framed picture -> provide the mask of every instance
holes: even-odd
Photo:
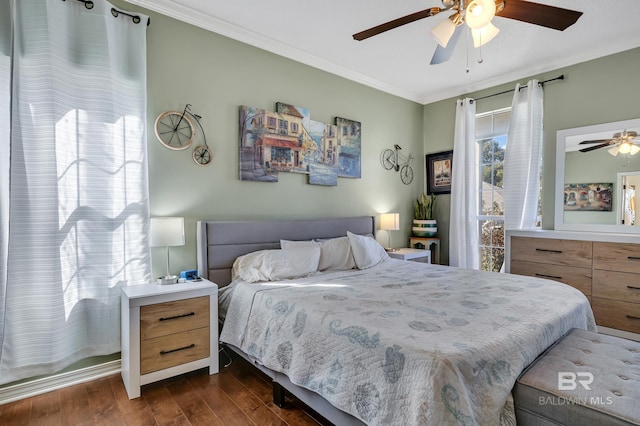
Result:
[[[451,191],[452,167],[453,150],[438,153],[426,155],[427,195],[432,194],[449,194]]]

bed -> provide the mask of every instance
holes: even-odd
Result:
[[[265,372],[274,382],[274,397],[281,399],[283,387],[335,424],[516,424],[511,391],[519,373],[556,341],[573,328],[596,330],[588,299],[571,287],[551,281],[529,277],[476,271],[383,258],[371,265],[365,264],[379,245],[369,236],[375,233],[374,217],[235,222],[198,221],[198,274],[219,284],[225,303],[221,310],[225,315],[220,341]],[[280,256],[281,239],[294,246],[296,253],[316,253],[313,240],[323,246],[345,238],[347,232],[357,265],[355,269],[332,268],[303,277],[250,282],[238,278],[232,282],[231,269],[236,259],[252,258],[258,253]]]

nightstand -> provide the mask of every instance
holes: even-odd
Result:
[[[435,249],[433,250],[435,263],[438,264],[440,263],[440,237],[415,237],[411,236],[409,242],[409,248],[425,249],[429,250],[433,244]]]
[[[160,285],[153,283],[123,287],[121,294],[121,330],[122,334],[121,373],[129,399],[140,397],[140,386],[208,366],[210,375],[218,372],[218,331],[217,322],[218,312],[217,285],[207,280],[203,280],[167,285]]]
[[[409,248],[399,248],[387,253],[392,258],[412,261],[426,263],[431,263],[431,254],[430,250],[419,249]]]

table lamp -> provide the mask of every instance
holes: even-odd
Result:
[[[158,278],[158,284],[173,284],[178,281],[178,277],[170,274],[169,265],[169,247],[176,246],[181,246],[185,245],[184,226],[184,217],[159,217],[150,219],[150,247],[166,247],[166,276]]]
[[[389,251],[395,251],[391,246],[390,239],[391,235],[391,231],[398,230],[400,229],[399,222],[399,213],[386,213],[381,215],[380,229],[388,231],[388,238],[389,244],[386,250]]]

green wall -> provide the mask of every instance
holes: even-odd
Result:
[[[545,73],[533,75],[518,81],[524,83],[533,78],[543,81],[564,74],[566,80],[553,82],[545,85],[544,115],[543,194],[543,229],[554,229],[555,151],[557,130],[636,118],[640,117],[640,86],[637,82],[637,71],[640,67],[640,48],[635,49]],[[424,154],[452,149],[455,113],[455,99],[467,97],[477,98],[506,90],[513,89],[517,81],[430,104],[424,106]],[[442,263],[448,263],[448,240],[450,195],[439,195],[435,215],[438,222],[439,233],[442,240]],[[510,106],[513,95],[509,93],[477,101],[477,112],[484,112]]]
[[[407,246],[413,214],[413,201],[424,189],[423,142],[423,106],[376,90],[161,15],[146,11],[152,19],[147,35],[148,57],[148,142],[151,215],[156,216],[185,216],[186,246],[170,248],[172,273],[196,267],[195,224],[197,219],[233,220],[353,216],[397,212],[401,215],[401,230],[392,234],[392,246]],[[242,182],[238,177],[238,107],[244,104],[274,111],[277,100],[309,109],[314,120],[332,124],[336,115],[362,122],[362,179],[339,178],[337,187],[310,186],[305,175],[280,173],[278,183]],[[191,157],[191,150],[171,151],[157,141],[153,132],[154,119],[163,111],[182,109],[187,102],[193,105],[192,110],[201,116],[208,143],[216,156],[208,167],[196,166]],[[396,143],[403,147],[403,153],[415,155],[413,184],[404,186],[397,172],[382,169],[379,159],[381,152]],[[164,248],[152,249],[153,276],[164,275],[165,265]],[[387,231],[379,231],[378,240],[387,245]],[[124,9],[136,9],[128,4],[123,4]]]

